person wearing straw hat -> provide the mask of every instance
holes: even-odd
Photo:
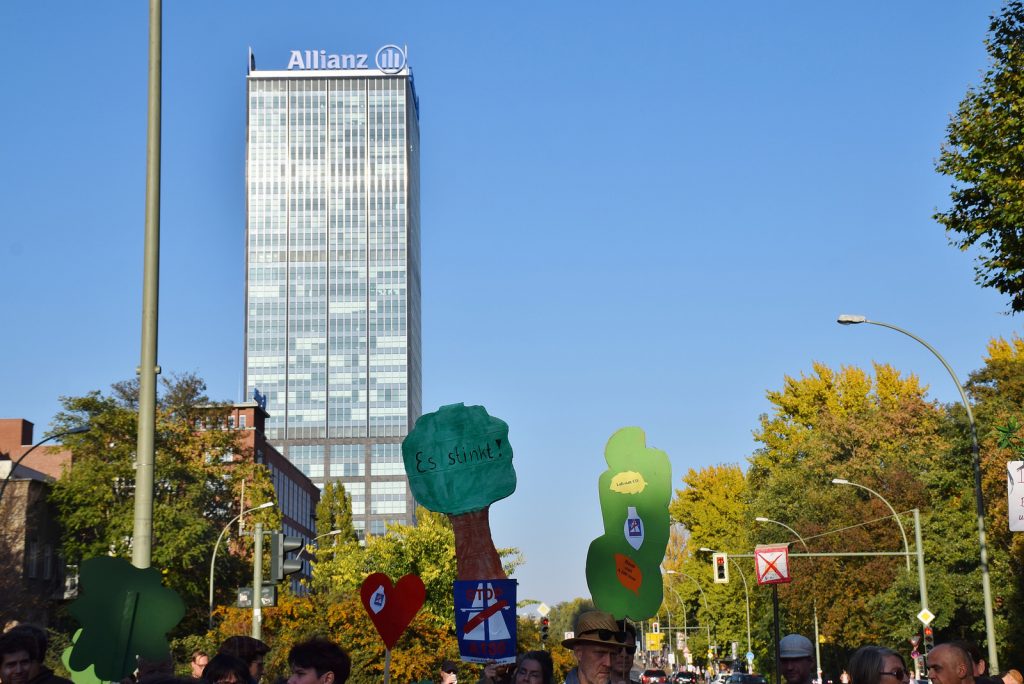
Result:
[[[565,684],[609,684],[615,658],[624,658],[626,654],[628,634],[610,613],[599,611],[589,611],[583,613],[578,617],[573,637],[562,642],[562,646],[572,650],[578,666],[566,675]]]

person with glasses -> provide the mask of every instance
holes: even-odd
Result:
[[[951,643],[936,645],[927,655],[927,673],[933,684],[975,684],[974,664],[969,653],[961,647]]]
[[[578,616],[573,638],[562,641],[564,647],[572,650],[578,666],[566,675],[565,684],[607,684],[611,681],[613,664],[616,659],[624,661],[626,657],[628,634],[610,613],[599,611],[587,611]]]
[[[910,678],[910,674],[907,670],[902,656],[897,652],[885,647],[874,645],[867,645],[858,649],[851,658],[847,667],[847,671],[850,676],[851,684],[905,684]]]
[[[619,620],[616,624],[626,637],[623,647],[613,660],[611,668],[610,679],[611,684],[630,684],[631,680],[630,675],[633,667],[636,650],[636,627],[625,620]]]
[[[529,651],[520,656],[514,671],[514,684],[554,684],[553,663],[551,656],[545,651]]]

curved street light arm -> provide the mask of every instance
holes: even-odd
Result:
[[[91,425],[88,424],[80,426],[48,436],[33,445],[18,458],[11,466],[9,471],[0,486],[0,501],[9,482],[18,467],[27,456],[38,447],[48,442],[58,438],[72,434],[80,434],[91,430]]]
[[[833,478],[831,483],[841,485],[847,485],[859,488],[867,491],[879,499],[889,508],[899,527],[903,539],[906,558],[906,564],[908,573],[912,571],[910,557],[908,538],[903,523],[893,507],[880,493],[866,486],[841,478]]]
[[[261,505],[244,510],[228,522],[221,532],[215,544],[211,558],[209,584],[209,610],[208,625],[211,630],[213,626],[214,584],[214,569],[217,552],[220,544],[224,536],[228,531],[233,523],[248,513],[274,506],[274,502],[266,502]],[[259,589],[256,587],[256,600],[259,600]]]

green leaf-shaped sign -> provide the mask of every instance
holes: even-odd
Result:
[[[586,564],[586,576],[594,603],[601,610],[611,613],[620,619],[646,620],[656,614],[663,598],[660,569],[669,537],[669,520],[668,507],[671,496],[671,466],[666,452],[646,446],[644,431],[636,426],[617,430],[607,442],[605,457],[609,467],[599,478],[599,496],[605,533],[590,544]]]
[[[71,671],[85,672],[93,664],[96,678],[111,681],[121,680],[136,668],[136,655],[152,661],[168,659],[170,653],[166,633],[173,629],[184,615],[184,604],[174,591],[162,586],[160,572],[154,568],[138,569],[122,558],[96,557],[81,563],[79,588],[80,596],[68,609],[82,625],[81,633],[75,642],[67,664]]]
[[[466,406],[460,403],[440,407],[438,411],[421,416],[402,444],[404,464],[412,492],[417,502],[432,511],[456,515],[484,509],[492,503],[513,494],[516,486],[516,477],[512,462],[513,452],[508,440],[508,424],[491,416],[483,406]]]

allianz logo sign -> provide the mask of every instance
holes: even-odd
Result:
[[[350,70],[369,69],[368,54],[341,54],[329,53],[325,50],[292,50],[287,67],[288,70]],[[407,54],[405,50],[393,44],[382,46],[375,54],[374,61],[376,68],[380,71],[387,74],[395,74],[400,72],[407,66]]]

